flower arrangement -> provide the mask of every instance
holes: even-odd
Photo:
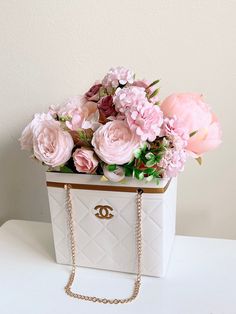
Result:
[[[102,174],[103,178],[116,182],[123,180],[127,176],[132,176],[140,180],[150,181],[165,177],[173,177],[183,170],[188,157],[196,158],[201,163],[201,158],[204,153],[217,147],[221,141],[221,128],[215,115],[199,94],[187,93],[173,94],[160,102],[158,85],[159,80],[152,82],[144,80],[136,80],[133,72],[123,67],[117,67],[110,69],[103,79],[95,84],[82,96],[74,97],[61,106],[50,106],[48,113],[37,113],[23,131],[20,140],[21,148],[32,151],[33,157],[49,167],[53,171],[94,174]]]

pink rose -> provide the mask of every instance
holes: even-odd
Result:
[[[102,160],[108,164],[116,164],[121,165],[126,163],[130,161],[133,157],[133,151],[140,145],[140,140],[138,136],[133,132],[130,129],[126,122],[121,120],[114,120],[107,123],[96,130],[92,140],[92,144],[96,153]]]
[[[72,150],[74,145],[73,140],[70,134],[62,129],[59,121],[53,119],[50,114],[36,114],[33,120],[26,128],[23,132],[20,140],[22,148],[30,148],[32,144],[32,146],[35,157],[39,160],[43,162],[47,165],[54,167],[62,165],[70,159]]]
[[[98,165],[98,161],[96,157],[95,156],[94,151],[90,149],[82,147],[75,150],[75,151],[73,154],[74,166],[75,164],[76,169],[78,172],[87,173],[93,173]]]
[[[90,101],[86,101],[86,99],[77,96],[70,99],[66,104],[59,108],[54,110],[57,114],[61,120],[65,120],[66,125],[70,130],[75,131],[79,129],[87,129],[92,128],[94,131],[99,125],[99,113],[96,102]]]
[[[85,93],[85,96],[87,100],[92,101],[98,101],[99,99],[99,91],[102,86],[102,84],[96,84],[94,85],[90,88],[88,92]]]
[[[189,134],[196,132],[194,135],[189,138],[187,148],[193,155],[198,156],[204,153],[217,147],[221,142],[221,129],[219,124],[215,116],[211,111],[209,105],[204,102],[201,95],[197,94],[189,93],[183,93],[181,94],[173,94],[169,96],[165,99],[161,105],[161,108],[166,116],[171,117],[175,116],[183,126],[185,128],[188,130]]]
[[[21,149],[24,150],[33,150],[33,136],[34,128],[38,126],[42,121],[49,120],[54,120],[51,114],[47,113],[49,114],[41,113],[43,114],[36,113],[34,116],[33,120],[26,126],[21,135],[20,140]]]

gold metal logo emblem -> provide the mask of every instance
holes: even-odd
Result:
[[[113,209],[111,206],[105,205],[97,205],[94,209],[98,211],[99,212],[95,214],[95,216],[101,219],[111,219],[114,215],[109,212],[114,210]]]

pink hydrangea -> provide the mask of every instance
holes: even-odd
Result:
[[[111,68],[104,78],[102,82],[103,86],[107,88],[110,87],[116,88],[120,85],[119,84],[123,85],[128,84],[126,83],[132,84],[134,80],[134,73],[130,70],[123,67],[114,67],[116,68]]]
[[[147,101],[145,90],[144,88],[140,87],[128,86],[130,87],[122,88],[118,88],[115,94],[114,99],[115,107],[117,112],[124,114],[126,111],[131,109],[131,107],[142,107]]]
[[[133,81],[135,82],[131,85],[144,88],[148,94],[149,95],[151,95],[156,89],[156,85],[152,86],[148,88],[148,86],[153,82],[146,80],[140,80],[136,81]],[[151,98],[150,97],[150,102],[154,104],[158,102],[159,100],[159,96],[157,95],[155,96]]]
[[[158,165],[159,166],[164,170],[163,175],[163,177],[173,177],[177,176],[178,173],[184,170],[184,165],[186,161],[187,155],[186,151],[184,150],[177,150],[173,148],[168,148],[165,153],[160,162]]]
[[[180,121],[174,116],[173,118],[166,118],[164,119],[161,131],[160,136],[166,136],[171,142],[173,146],[177,149],[185,149],[188,143],[189,137],[188,129],[184,128]]]
[[[126,112],[126,114],[127,122],[130,128],[140,137],[142,141],[146,141],[147,140],[151,142],[155,140],[156,137],[160,134],[163,121],[163,114],[159,107],[152,104],[147,101],[146,100],[145,104],[137,106],[132,106],[130,110]]]

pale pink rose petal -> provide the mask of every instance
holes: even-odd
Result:
[[[114,164],[121,165],[128,162],[132,159],[134,155],[134,151],[140,144],[140,138],[133,132],[130,129],[126,122],[121,120],[114,120],[107,123],[96,130],[93,136],[92,143],[95,151],[99,158],[108,164]]]
[[[54,167],[62,165],[70,159],[72,150],[74,145],[71,135],[67,132],[61,129],[60,122],[50,118],[50,114],[40,114],[42,115],[37,115],[33,121],[31,126],[33,147],[34,156],[39,160],[48,165]]]
[[[98,165],[98,160],[95,155],[93,150],[86,148],[82,147],[75,150],[75,151],[73,154],[74,166],[75,164],[76,169],[78,172],[87,173],[94,173]]]

